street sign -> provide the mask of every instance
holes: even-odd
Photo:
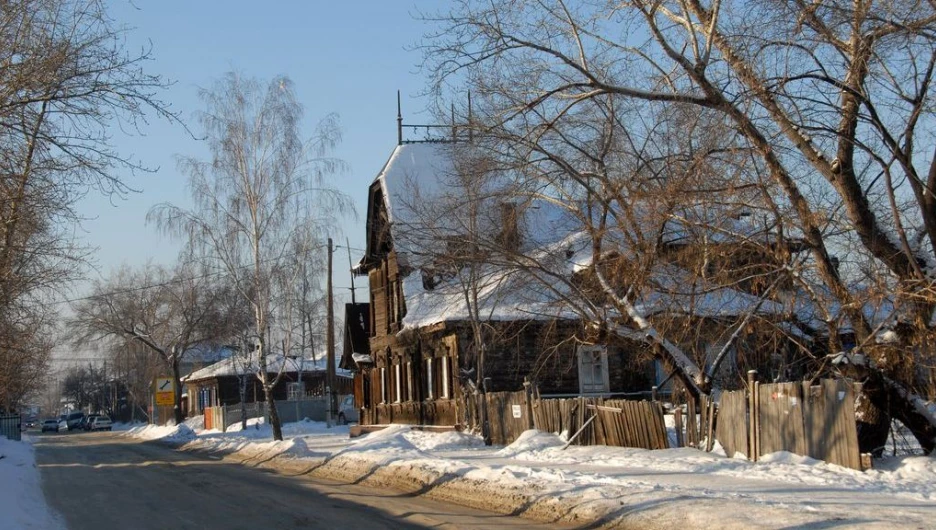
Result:
[[[164,377],[157,377],[154,382],[155,390],[155,401],[157,406],[171,406],[175,404],[175,393],[172,378]]]

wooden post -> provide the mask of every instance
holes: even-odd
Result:
[[[752,461],[757,461],[756,434],[757,427],[756,422],[757,399],[755,385],[757,370],[749,370],[747,373],[748,399],[749,411],[748,434],[748,458]]]
[[[532,389],[532,385],[527,376],[525,376],[523,384],[524,388],[524,394],[526,403],[527,425],[528,430],[536,428],[535,420],[533,412],[532,397],[533,396]]]
[[[706,452],[712,452],[714,445],[714,432],[716,408],[714,399],[709,398],[708,403],[707,424],[707,433]]]
[[[683,430],[682,411],[680,407],[676,407],[674,411],[674,422],[676,434],[676,443],[677,447],[684,447],[684,435]]]

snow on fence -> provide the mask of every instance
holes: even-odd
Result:
[[[786,451],[855,469],[862,469],[861,456],[859,452],[854,404],[855,399],[852,385],[836,380],[820,380],[816,386],[808,382],[767,384],[753,383],[753,392],[741,391],[725,392],[720,396],[715,419],[714,438],[718,440],[729,457],[741,452],[754,461],[763,455],[779,451]],[[706,418],[701,424],[702,428],[713,423]]]
[[[841,381],[823,379],[813,386],[809,382],[762,384],[750,380],[752,391],[722,392],[717,405],[706,397],[698,403],[690,399],[683,411],[680,407],[673,412],[678,446],[691,446],[711,451],[716,439],[729,457],[741,453],[754,460],[765,454],[780,451],[787,451],[855,469],[863,469],[858,447],[853,387]],[[617,400],[598,398],[540,399],[531,392],[522,391],[479,394],[476,399],[468,399],[466,414],[469,426],[480,428],[486,412],[491,441],[495,444],[508,445],[518,438],[523,431],[532,428],[547,432],[564,433],[577,445],[601,445],[655,449],[669,448],[662,404],[658,402]]]
[[[469,403],[469,420],[478,427],[483,420],[480,407],[485,406],[492,444],[508,445],[517,439],[523,431],[532,428],[548,432],[565,433],[576,445],[603,445],[652,449],[662,449],[668,447],[662,404],[644,401],[608,400],[601,398],[539,399],[526,392],[501,392],[479,395],[476,403]]]

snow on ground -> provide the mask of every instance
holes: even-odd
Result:
[[[598,514],[617,510],[634,495],[723,500],[730,503],[744,502],[763,507],[774,519],[757,520],[769,526],[783,526],[785,513],[817,515],[833,518],[850,517],[879,522],[887,514],[897,525],[917,525],[921,517],[936,518],[936,458],[923,456],[898,457],[877,461],[875,469],[863,473],[785,452],[767,455],[758,462],[685,448],[654,451],[633,448],[565,446],[564,436],[531,430],[507,447],[485,447],[479,436],[456,432],[434,433],[415,430],[398,424],[356,439],[349,439],[347,427],[327,428],[324,423],[308,421],[284,425],[284,442],[272,442],[270,427],[261,420],[250,420],[245,431],[238,424],[227,433],[194,430],[187,425],[175,427],[134,427],[126,434],[146,439],[160,439],[204,450],[237,453],[251,458],[350,459],[372,466],[461,477],[490,487],[523,489],[558,498],[574,495]]]
[[[25,434],[22,441],[14,442],[0,435],[0,522],[0,526],[5,530],[45,529],[52,530],[66,528],[59,515],[47,506],[40,485],[40,474],[35,462],[35,455],[31,439]]]

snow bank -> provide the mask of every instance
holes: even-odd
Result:
[[[133,427],[125,431],[127,435],[147,440],[156,440],[174,443],[184,443],[195,439],[196,435],[194,430],[184,423],[177,426],[164,426],[148,425]]]
[[[576,516],[600,518],[634,502],[650,502],[653,506],[669,498],[688,503],[713,526],[736,522],[734,512],[723,507],[743,503],[736,513],[748,513],[759,524],[783,527],[789,515],[810,520],[817,514],[830,520],[869,521],[894,520],[896,526],[917,526],[936,517],[936,458],[913,456],[878,461],[876,470],[860,472],[785,452],[766,455],[758,462],[685,448],[652,451],[641,449],[598,446],[570,446],[564,450],[565,437],[530,429],[507,447],[485,447],[478,435],[455,432],[434,433],[414,430],[409,425],[392,425],[357,439],[349,439],[347,427],[328,428],[324,423],[308,421],[284,424],[284,441],[273,442],[269,426],[261,419],[254,419],[243,432],[238,425],[225,434],[215,431],[193,432],[188,426],[132,428],[127,434],[147,439],[185,439],[187,447],[237,454],[242,461],[275,462],[279,458],[324,462],[357,478],[380,470],[391,477],[420,476],[431,482],[446,475],[445,483],[465,478],[481,496],[515,498],[519,495],[535,495],[538,499],[574,500]]]
[[[34,449],[28,436],[24,436],[22,443],[11,441],[0,435],[0,521],[0,526],[5,530],[35,529],[64,530],[65,526],[59,515],[47,505],[41,489],[39,471],[36,466]]]

